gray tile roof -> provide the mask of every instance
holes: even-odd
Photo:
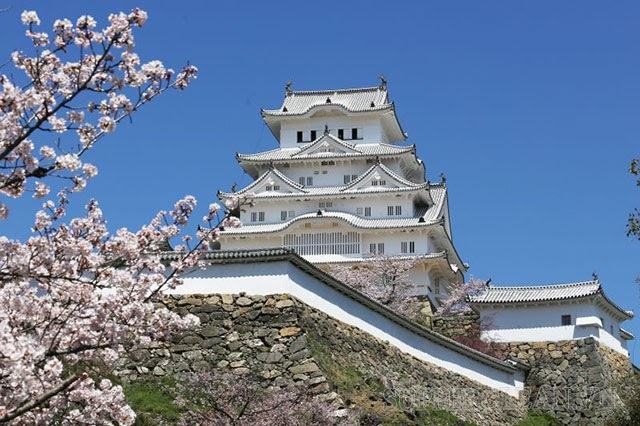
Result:
[[[467,298],[471,304],[494,304],[517,303],[531,303],[570,300],[595,296],[603,297],[603,301],[620,314],[621,316],[629,318],[633,316],[632,312],[624,310],[608,298],[604,293],[601,283],[597,280],[589,280],[580,282],[546,285],[533,286],[529,285],[525,286],[497,286],[489,285],[484,293]]]
[[[237,154],[236,156],[239,162],[258,162],[281,161],[289,161],[310,159],[325,158],[370,157],[396,155],[410,153],[415,153],[415,146],[399,146],[382,143],[360,144],[349,144],[346,142],[340,141],[349,146],[354,152],[326,152],[306,154],[307,150],[312,145],[308,145],[303,148],[279,148],[267,151],[251,154]],[[310,144],[314,144],[321,139],[318,139]]]
[[[302,270],[313,276],[323,283],[400,325],[436,343],[481,362],[507,372],[514,372],[520,370],[528,370],[527,366],[516,361],[502,361],[469,347],[427,328],[408,318],[398,314],[384,305],[343,283],[298,255],[293,250],[285,248],[266,248],[268,249],[245,250],[222,250],[206,252],[201,255],[204,260],[211,264],[262,262],[270,262],[287,260]],[[165,252],[160,255],[167,261],[177,259],[185,254],[177,252]]]
[[[285,116],[300,115],[304,114],[317,106],[323,106],[328,104],[341,106],[350,112],[361,112],[382,110],[392,108],[392,103],[389,102],[387,88],[382,86],[371,87],[333,90],[305,91],[291,91],[286,95],[282,105],[279,109],[262,111],[263,115],[268,116]]]
[[[337,219],[342,220],[356,228],[367,229],[373,229],[419,227],[429,226],[439,223],[439,221],[421,222],[419,217],[397,218],[370,219],[343,212],[323,211],[321,215],[314,213],[303,214],[284,222],[267,224],[251,225],[244,225],[237,228],[233,228],[223,231],[221,235],[246,234],[259,234],[279,232],[287,228],[293,224],[302,220],[309,219]]]

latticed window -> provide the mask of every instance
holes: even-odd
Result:
[[[321,232],[319,233],[289,234],[284,235],[283,245],[294,250],[301,255],[327,255],[360,254],[360,235],[355,232]]]

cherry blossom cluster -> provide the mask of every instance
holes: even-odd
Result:
[[[472,311],[468,303],[468,298],[471,296],[477,296],[485,292],[487,288],[487,282],[473,277],[466,283],[457,285],[453,284],[449,287],[447,296],[442,301],[436,313],[439,315],[454,315],[466,313]]]
[[[410,272],[416,265],[416,260],[393,256],[373,256],[372,258],[355,265],[347,264],[333,264],[328,272],[340,281],[361,292],[373,299],[391,308],[397,312],[410,317],[415,316],[419,310],[419,305],[415,295],[415,285],[411,279]]]
[[[73,191],[81,191],[86,185],[86,181],[98,173],[94,165],[83,162],[82,157],[101,137],[114,131],[119,123],[152,99],[170,88],[185,89],[197,75],[197,68],[188,64],[178,74],[155,59],[144,64],[135,50],[134,29],[143,26],[147,19],[147,12],[135,8],[131,13],[110,14],[106,28],[98,29],[96,19],[87,15],[80,16],[74,24],[68,18],[54,21],[50,34],[39,30],[41,22],[35,11],[24,11],[21,16],[22,23],[27,27],[26,34],[34,46],[34,53],[29,55],[21,51],[12,52],[12,63],[22,73],[14,78],[0,73],[0,193],[14,198],[30,193],[37,198],[46,197],[50,191],[50,185],[41,180],[47,176],[53,176]],[[7,204],[0,201],[0,218],[4,218],[10,213]]]
[[[180,394],[176,402],[188,410],[177,423],[184,426],[196,424],[213,425],[263,426],[278,425],[301,426],[313,425],[324,426],[352,425],[357,423],[354,416],[339,417],[334,414],[335,410],[330,403],[315,398],[305,389],[299,386],[292,386],[282,389],[264,389],[257,378],[248,375],[240,376],[231,373],[208,372],[184,375],[178,383],[178,390]]]
[[[63,197],[56,205],[48,201],[36,215],[33,236],[23,243],[0,236],[0,421],[37,401],[49,392],[54,392],[44,408],[28,410],[21,416],[21,422],[45,423],[70,401],[81,402],[86,411],[72,410],[65,414],[68,421],[91,412],[91,416],[99,415],[121,424],[130,424],[134,417],[124,402],[121,390],[103,379],[96,385],[89,376],[74,375],[65,370],[72,365],[112,364],[128,348],[197,325],[197,317],[191,316],[181,317],[166,309],[160,309],[153,304],[162,289],[174,287],[180,283],[179,274],[195,265],[201,251],[207,249],[206,241],[168,263],[159,252],[168,240],[177,236],[193,212],[196,204],[194,197],[188,196],[177,202],[171,211],[161,212],[137,233],[122,228],[110,236],[97,201],[87,204],[85,217],[72,219],[68,224],[57,224],[65,214],[66,201]],[[102,410],[88,409],[92,404],[100,405]],[[209,228],[209,233],[215,233],[218,228]]]

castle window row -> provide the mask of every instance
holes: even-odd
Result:
[[[363,133],[362,128],[338,128],[337,131],[337,137],[342,140],[363,140]],[[314,141],[318,138],[319,130],[311,130],[307,132],[300,130],[296,132],[296,139],[297,143],[306,143]],[[333,133],[330,129],[330,133],[334,134]]]

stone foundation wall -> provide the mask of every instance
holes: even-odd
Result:
[[[618,387],[622,379],[629,376],[632,372],[631,363],[627,357],[599,344],[593,337],[585,339],[555,342],[509,343],[499,345],[510,356],[532,367],[525,381],[529,408],[551,413],[564,424],[602,424],[621,404]]]
[[[452,412],[462,419],[482,425],[498,425],[513,424],[525,414],[524,403],[502,392],[497,391],[438,367],[422,362],[377,339],[358,329],[344,324],[316,310],[306,307],[300,323],[308,334],[311,341],[327,345],[327,352],[331,354],[332,361],[344,366],[351,366],[358,369],[367,376],[375,378],[384,384],[388,398],[401,401],[415,408],[427,405]]]
[[[332,399],[326,379],[311,356],[304,333],[300,327],[297,302],[284,295],[267,297],[261,296],[209,295],[205,296],[171,297],[164,299],[167,307],[183,315],[189,313],[199,316],[201,324],[199,328],[178,337],[171,342],[154,342],[150,345],[130,353],[127,361],[119,369],[118,374],[128,380],[136,380],[149,375],[162,376],[186,372],[198,372],[213,369],[223,369],[239,375],[254,373],[262,380],[263,385],[283,388],[293,384],[306,386],[310,391],[326,399]]]
[[[165,302],[169,308],[181,314],[192,313],[201,319],[200,327],[169,342],[158,342],[130,353],[129,358],[119,369],[118,374],[129,381],[151,376],[162,376],[185,372],[221,369],[240,375],[254,373],[262,380],[263,385],[282,388],[294,384],[304,386],[324,400],[332,401],[338,408],[344,404],[335,384],[331,384],[316,357],[318,346],[324,347],[336,365],[354,367],[365,376],[373,378],[385,387],[384,394],[390,400],[401,400],[410,407],[416,408],[425,405],[447,410],[466,420],[482,425],[512,424],[526,412],[523,402],[446,370],[420,361],[358,329],[340,322],[286,295],[260,296],[228,295],[168,297]]]
[[[476,312],[469,312],[471,313],[449,316],[434,316],[432,320],[432,329],[437,332],[451,338],[454,338],[460,336],[469,336],[474,333],[479,334],[480,329],[479,316]]]

